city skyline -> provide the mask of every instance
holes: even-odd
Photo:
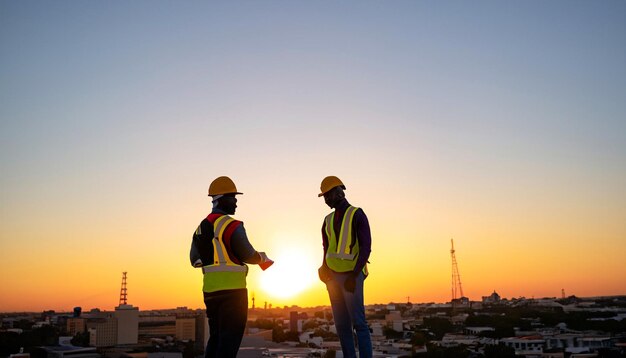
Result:
[[[202,307],[201,272],[191,267],[188,257],[193,232],[212,207],[206,192],[211,181],[222,174],[232,177],[241,193],[235,218],[244,222],[251,244],[276,262],[266,271],[250,266],[248,290],[277,304],[328,305],[327,291],[316,275],[322,259],[321,221],[331,211],[317,195],[323,177],[336,174],[346,185],[347,199],[366,213],[372,230],[372,249],[364,303],[391,302],[409,296],[417,302],[447,302],[450,296],[450,238],[454,241],[464,295],[473,299],[496,291],[504,297],[558,297],[562,291],[579,297],[625,295],[626,203],[626,3],[573,1],[502,3],[487,2],[332,2],[298,3],[275,1],[256,3],[190,1],[182,3],[140,0],[132,2],[0,1],[0,312],[80,307],[112,307],[119,292],[120,272],[128,271],[129,301],[143,309],[179,306]]]
[[[170,307],[164,307],[141,309],[141,304],[129,302],[127,298],[127,289],[123,288],[120,293],[120,300],[117,305],[98,307],[86,307],[71,305],[67,307],[49,307],[39,310],[0,311],[0,313],[37,312],[41,311],[72,312],[80,307],[82,312],[87,313],[91,310],[114,311],[121,307],[137,309],[141,311],[150,311],[169,310],[183,308],[193,310],[204,310],[205,306],[191,307],[180,305],[174,305]],[[626,297],[625,294],[593,296],[578,296],[575,294],[567,294],[563,288],[560,292],[561,296],[556,295],[550,296],[536,297],[532,296],[528,297],[524,296],[510,297],[502,296],[495,289],[479,297],[455,296],[459,299],[466,298],[471,302],[479,302],[483,301],[491,295],[496,294],[498,298],[504,301],[554,299],[566,299],[572,297],[576,297],[580,299],[593,299],[615,297]],[[306,309],[321,307],[326,307],[330,309],[330,303],[306,306],[300,305],[296,302],[288,302],[288,300],[276,300],[283,303],[277,305],[267,299],[269,296],[259,298],[255,291],[249,291],[248,296],[248,310],[254,310],[280,309],[295,307]],[[400,299],[387,302],[370,302],[365,305],[370,306],[396,304],[404,304],[408,303],[420,305],[427,304],[433,304],[442,305],[451,304],[451,297],[443,301],[415,301],[409,296],[405,296]],[[123,277],[128,272],[123,272]],[[122,301],[122,294],[124,298]]]
[[[374,351],[381,356],[392,354],[405,356],[417,352],[424,353],[439,352],[446,356],[458,356],[462,350],[496,357],[564,353],[624,353],[624,326],[626,315],[626,296],[619,296],[588,299],[569,297],[562,299],[521,299],[505,300],[495,293],[482,298],[482,302],[458,302],[454,305],[396,303],[371,305],[366,306]],[[104,351],[132,349],[135,354],[144,351],[148,353],[167,352],[181,356],[193,348],[196,357],[200,355],[208,336],[208,322],[203,309],[176,308],[144,311],[140,312],[125,303],[121,294],[119,307],[113,312],[94,310],[84,312],[78,308],[71,312],[26,312],[2,314],[2,320],[3,352],[32,352],[36,349],[44,349],[49,352],[69,351],[87,353],[96,358]],[[241,349],[258,357],[268,355],[322,353],[340,348],[331,307],[286,307],[250,310]],[[58,340],[59,346],[40,346],[41,341]],[[33,334],[37,339],[29,338]]]

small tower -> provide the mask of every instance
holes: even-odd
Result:
[[[127,303],[127,289],[126,284],[127,272],[123,272],[119,303],[114,312],[114,317],[117,321],[117,344],[137,344],[138,338],[139,308]]]
[[[121,306],[123,305],[127,305],[127,291],[126,284],[127,272],[123,272],[120,295],[119,301],[119,305]]]
[[[451,251],[450,249],[452,264],[452,285],[451,289],[452,297],[452,301],[456,300],[455,299],[464,297],[461,281],[454,248],[453,239],[451,239]]]
[[[255,295],[253,291],[252,295],[252,299],[251,297],[252,303],[252,311],[256,310],[255,309]]]

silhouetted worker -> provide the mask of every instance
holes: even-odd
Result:
[[[210,335],[205,352],[205,358],[235,358],[239,349],[247,320],[248,302],[246,283],[247,267],[244,263],[267,265],[272,263],[264,252],[257,252],[249,242],[242,222],[235,220],[228,215],[235,214],[238,192],[234,183],[230,178],[223,176],[217,178],[210,184],[208,193],[212,198],[213,210],[200,224],[194,233],[190,253],[192,266],[202,268],[203,275],[203,290]]]
[[[318,271],[320,279],[326,283],[331,303],[335,324],[342,348],[343,356],[347,358],[352,358],[356,357],[353,334],[355,330],[359,351],[359,358],[367,358],[372,357],[372,347],[370,333],[365,316],[363,291],[364,281],[368,274],[367,264],[371,249],[371,234],[368,219],[362,209],[350,205],[346,199],[344,191],[345,187],[341,180],[334,176],[327,176],[320,184],[321,193],[317,196],[323,196],[326,204],[336,210],[326,216],[321,230],[323,239],[324,257],[322,264]]]

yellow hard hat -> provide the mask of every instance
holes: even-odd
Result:
[[[318,197],[324,196],[323,195],[332,189],[338,186],[341,186],[345,190],[345,186],[339,178],[335,176],[326,176],[322,181],[320,187],[321,192],[322,193],[318,194]]]
[[[225,176],[220,176],[211,182],[208,192],[208,196],[213,196],[227,194],[244,194],[238,191],[233,181],[229,177]]]

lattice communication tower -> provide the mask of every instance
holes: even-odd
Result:
[[[127,290],[126,286],[127,272],[123,272],[120,295],[119,301],[119,305],[126,305],[127,303]]]
[[[452,285],[451,290],[452,296],[452,300],[459,298],[464,297],[462,287],[461,280],[454,249],[453,239],[451,239],[451,248],[450,253],[451,251],[452,269]]]

